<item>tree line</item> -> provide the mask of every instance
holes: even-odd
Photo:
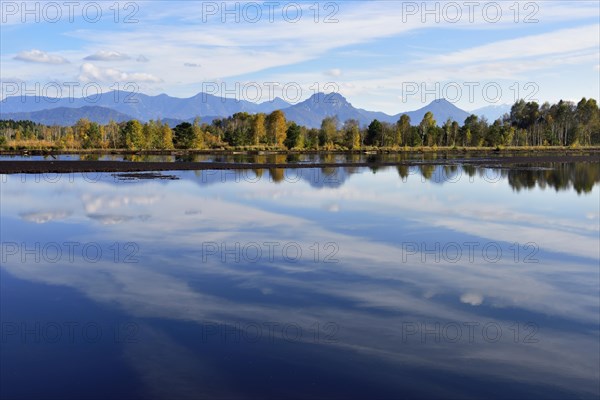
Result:
[[[359,121],[351,119],[342,122],[335,116],[323,118],[320,128],[308,128],[287,120],[283,111],[277,110],[269,114],[240,112],[226,118],[216,119],[210,124],[202,123],[198,117],[192,122],[182,122],[172,128],[165,122],[152,120],[144,124],[136,120],[119,123],[112,121],[103,125],[82,118],[72,126],[49,126],[26,121],[0,121],[0,145],[7,147],[26,145],[67,149],[114,149],[147,150],[240,148],[252,149],[335,150],[354,150],[368,148],[435,147],[559,146],[600,145],[600,110],[595,99],[583,99],[577,103],[562,100],[555,104],[518,101],[511,108],[510,112],[490,123],[484,118],[472,114],[461,123],[448,119],[439,125],[430,111],[417,124],[406,114],[401,115],[396,123],[383,122],[376,119],[366,126],[361,126]]]

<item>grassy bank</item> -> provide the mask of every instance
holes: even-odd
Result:
[[[91,154],[140,155],[179,155],[212,154],[232,155],[239,154],[278,154],[282,155],[301,154],[400,154],[405,153],[409,154],[420,153],[475,153],[479,154],[494,153],[507,153],[530,154],[540,153],[581,154],[600,153],[600,146],[522,146],[492,147],[429,147],[425,146],[417,147],[366,147],[355,150],[350,150],[341,148],[333,149],[314,149],[290,150],[275,146],[259,146],[223,147],[208,149],[149,150],[103,149],[63,149],[40,142],[32,143],[8,144],[0,148],[0,155],[30,155]]]

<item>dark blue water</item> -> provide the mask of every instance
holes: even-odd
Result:
[[[0,292],[0,394],[2,398],[172,398],[506,398],[531,399],[597,398],[600,394],[599,296],[600,164],[549,164],[493,169],[453,166],[424,166],[416,168],[162,172],[178,180],[136,179],[118,174],[18,175],[0,176],[1,245]]]

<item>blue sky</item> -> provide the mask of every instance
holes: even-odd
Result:
[[[285,2],[229,2],[169,1],[23,2],[1,1],[1,65],[2,97],[27,91],[41,94],[79,97],[116,88],[134,90],[153,95],[163,93],[177,97],[190,97],[202,91],[254,101],[265,101],[277,96],[291,102],[304,100],[317,91],[338,91],[357,107],[393,114],[418,108],[443,96],[465,110],[514,102],[518,98],[540,101],[578,100],[582,97],[600,97],[600,6],[597,1],[414,2],[403,1]]]

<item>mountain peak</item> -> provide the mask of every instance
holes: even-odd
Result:
[[[335,103],[339,102],[344,103],[348,103],[347,99],[341,95],[342,94],[335,92],[327,93],[321,92],[320,92],[313,94],[308,100],[308,101],[317,102],[322,102]]]
[[[270,104],[281,104],[289,106],[290,104],[281,98],[279,97],[272,98],[274,99],[263,101],[262,103],[258,103],[261,105]]]
[[[430,107],[432,105],[441,105],[446,106],[450,105],[455,107],[454,103],[451,102],[444,98],[438,98],[440,99],[436,99],[429,103]]]

